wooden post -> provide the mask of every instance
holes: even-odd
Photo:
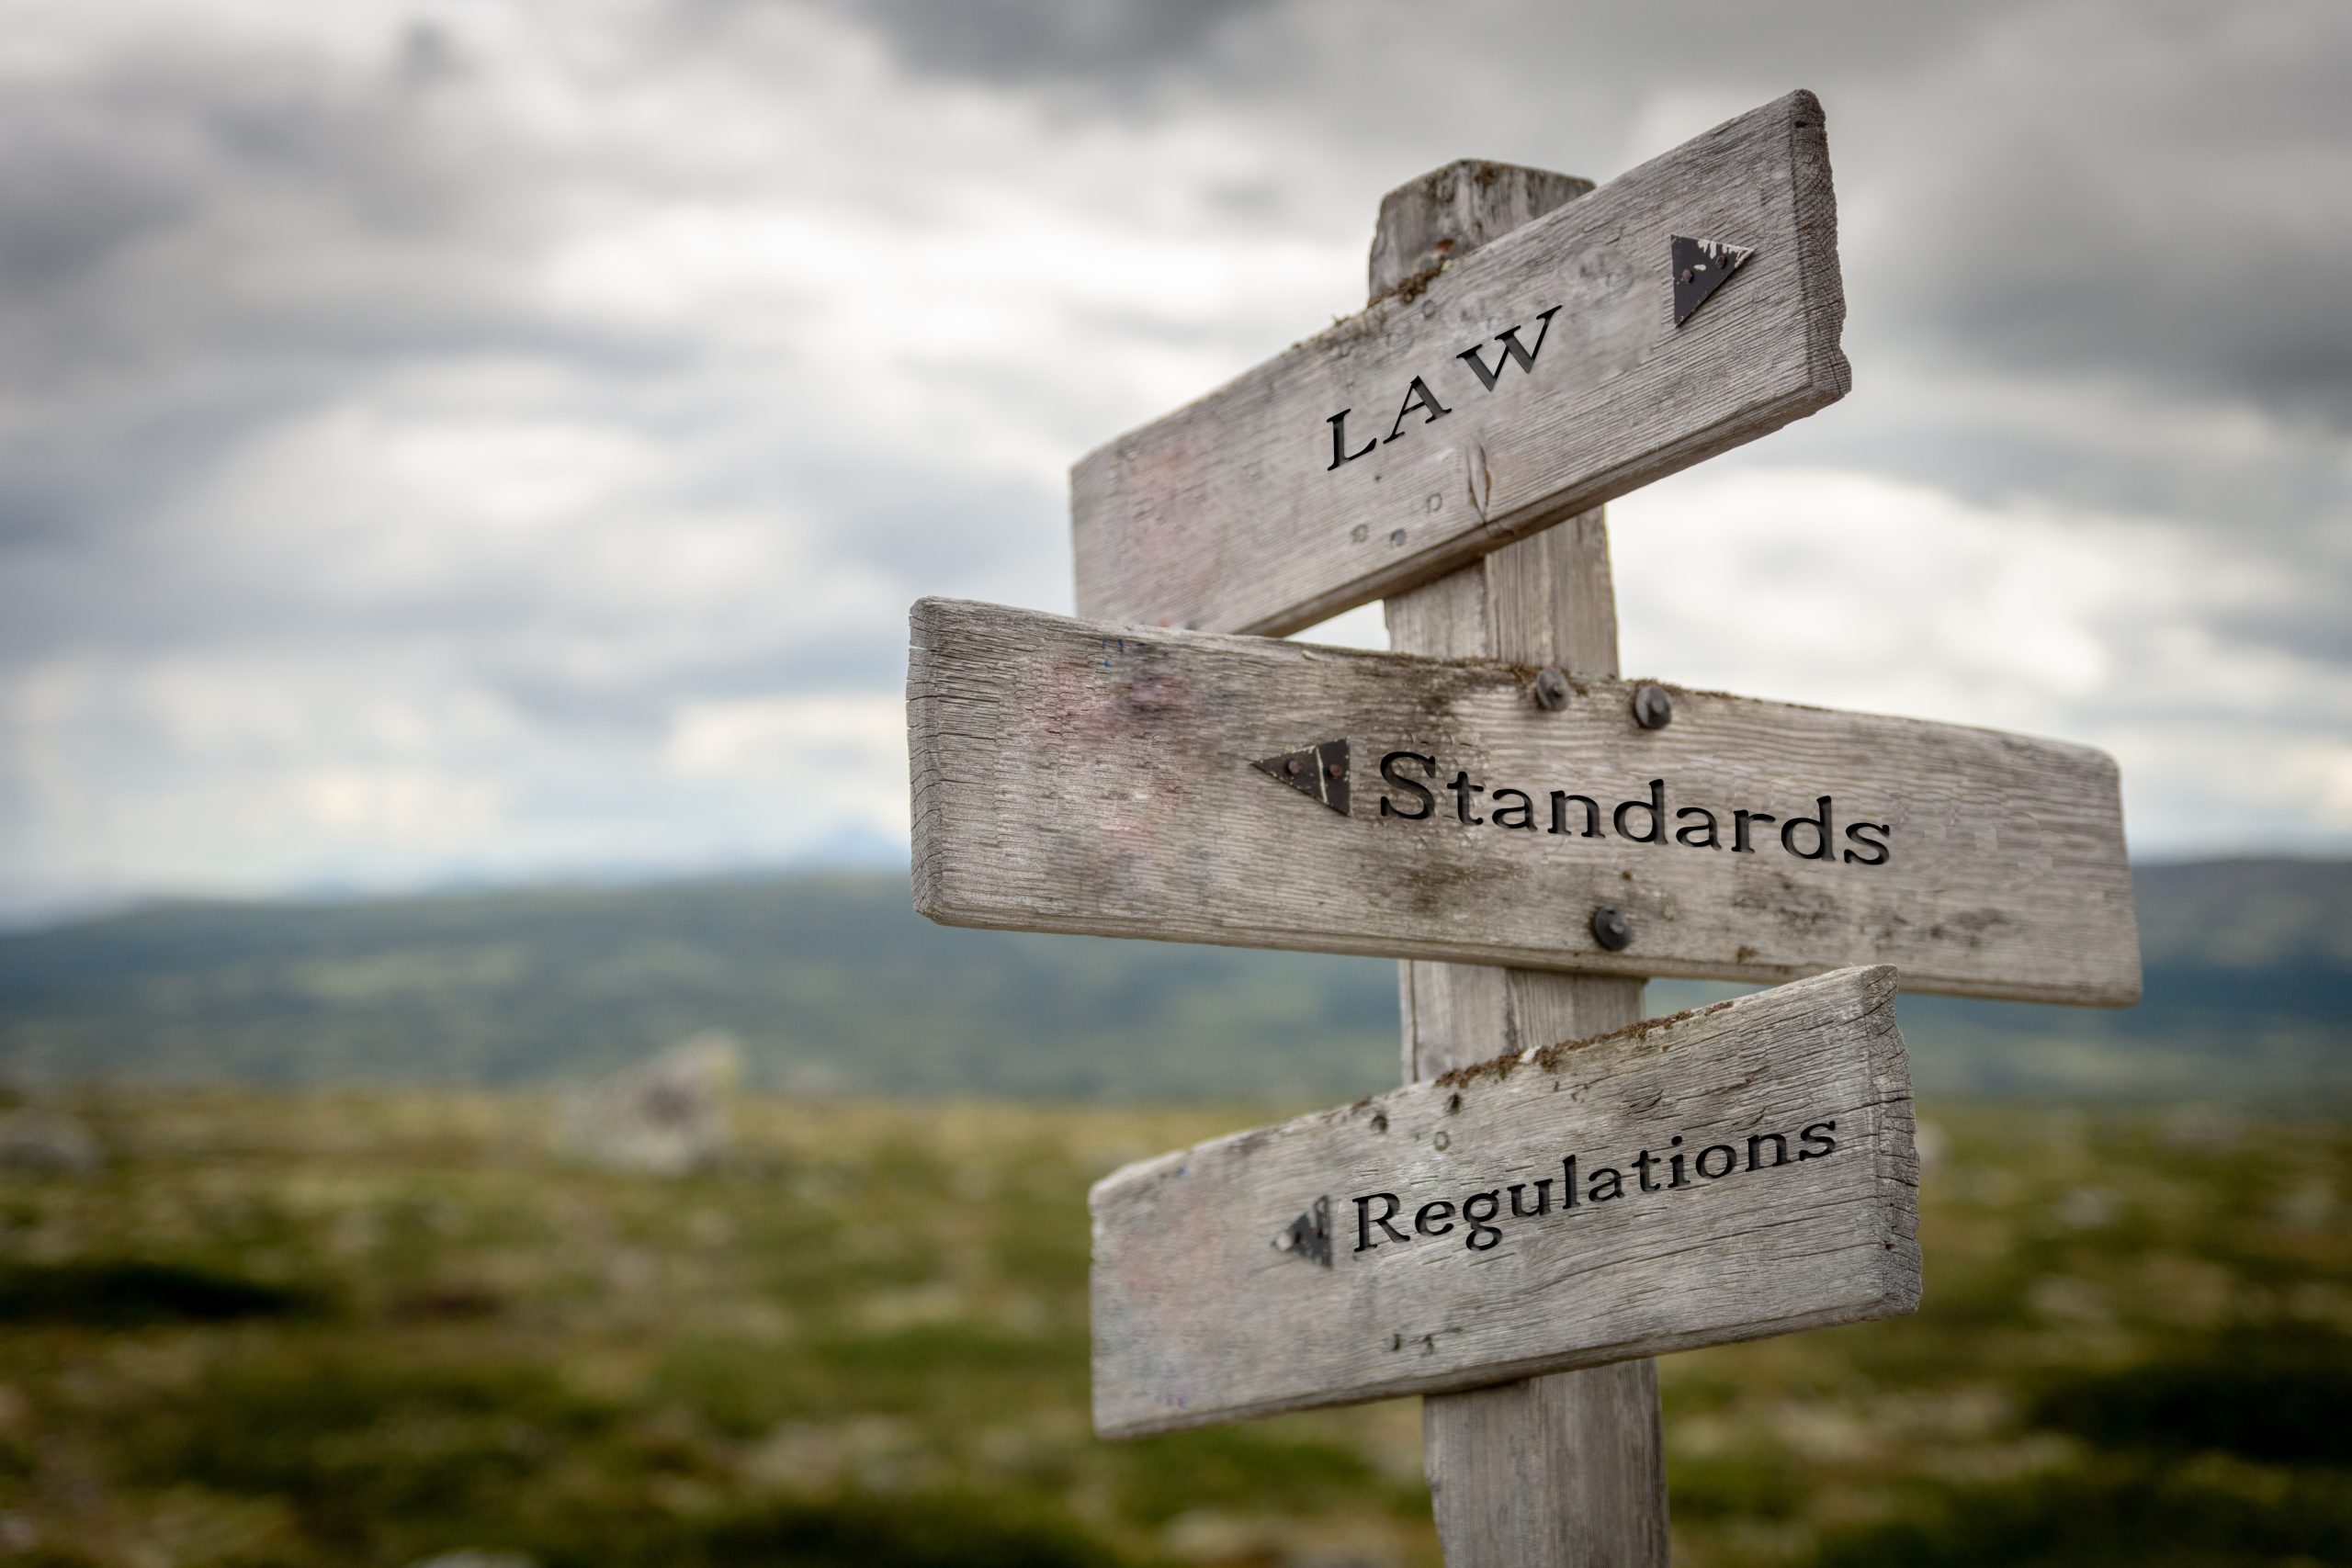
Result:
[[[1424,1400],[1425,1467],[1448,1568],[1661,1568],[1668,1561],[1666,1481],[1655,1360],[1640,1359]],[[1385,603],[1392,648],[1428,655],[1494,657],[1613,678],[1618,672],[1615,616],[1604,519],[1597,509],[1495,551],[1457,572]],[[1400,964],[1404,1079],[1410,1083],[1496,1054],[1613,1030],[1641,1020],[1643,981],[1408,961]],[[1385,197],[1371,249],[1370,292],[1374,299],[1594,188],[1590,182],[1542,170],[1465,160],[1428,174]]]

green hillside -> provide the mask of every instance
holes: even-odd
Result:
[[[116,1078],[307,1083],[366,1080],[500,1084],[585,1077],[703,1028],[738,1035],[755,1080],[773,1087],[927,1096],[970,1092],[1031,1097],[1329,1100],[1386,1086],[1396,1070],[1394,964],[1385,961],[948,930],[914,916],[901,878],[869,874],[308,904],[176,904],[0,939],[0,1072],[21,1082]],[[2141,867],[2137,874],[2148,985],[2139,1008],[2109,1012],[1906,997],[1903,1013],[1922,1090],[2123,1098],[2187,1096],[2296,1102],[2352,1097],[2352,863],[2237,861]],[[1651,1010],[1667,1010],[1725,988],[1658,984]]]

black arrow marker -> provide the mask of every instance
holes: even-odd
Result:
[[[1273,1245],[1277,1250],[1317,1263],[1328,1269],[1333,1265],[1329,1232],[1329,1199],[1325,1196],[1318,1198],[1310,1209],[1303,1213],[1276,1236]]]
[[[1755,253],[1753,247],[1740,247],[1715,241],[1675,235],[1669,237],[1676,326],[1682,324]]]
[[[1320,742],[1308,749],[1257,761],[1251,765],[1344,816],[1350,811],[1349,742],[1341,739]]]

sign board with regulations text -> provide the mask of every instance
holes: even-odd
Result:
[[[909,686],[916,906],[943,923],[1769,984],[1860,962],[1899,964],[1905,988],[2044,1001],[2120,1006],[2139,991],[2137,943],[2115,765],[2097,750],[1974,728],[1780,704],[1643,682],[1577,681],[1498,661],[1430,659],[1248,637],[1139,630],[979,604],[926,599],[912,611]]]
[[[1919,1299],[1916,1165],[1908,1065],[1894,1015],[1894,973],[1850,968],[1583,1042],[1531,1050],[1327,1111],[1228,1136],[1115,1172],[1092,1190],[1095,1426],[1104,1436],[1134,1436],[1320,1404],[1467,1388],[1569,1368],[1907,1312]]]

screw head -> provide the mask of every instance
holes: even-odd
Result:
[[[1594,939],[1604,949],[1611,952],[1623,951],[1633,940],[1633,931],[1630,921],[1622,910],[1612,906],[1603,906],[1595,910],[1590,922]]]
[[[1653,682],[1644,682],[1635,689],[1632,700],[1632,711],[1637,724],[1645,729],[1660,729],[1670,724],[1673,715],[1672,699],[1665,688]]]
[[[1298,759],[1293,758],[1286,761],[1283,765],[1285,773],[1292,776],[1297,776],[1302,772],[1302,763]]]
[[[1570,698],[1572,688],[1564,671],[1555,667],[1546,667],[1538,671],[1533,687],[1536,702],[1547,711],[1559,711],[1566,705]]]

